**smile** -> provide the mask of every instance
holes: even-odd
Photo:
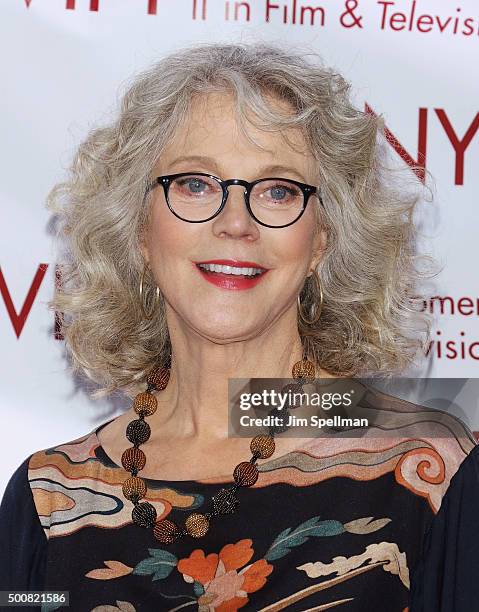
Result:
[[[195,266],[205,280],[215,285],[225,289],[234,290],[238,290],[251,288],[258,284],[268,271],[266,268],[247,262],[221,262],[218,261],[214,262],[196,262]]]
[[[234,267],[225,265],[215,264],[197,264],[200,268],[210,272],[212,272],[235,275],[252,276],[258,275],[263,273],[263,270],[258,268],[248,268]]]

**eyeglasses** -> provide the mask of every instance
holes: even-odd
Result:
[[[278,178],[263,178],[250,182],[240,179],[230,179],[224,181],[213,175],[200,172],[186,172],[156,177],[147,189],[147,193],[158,185],[163,185],[166,202],[171,212],[181,220],[192,223],[206,222],[217,216],[224,209],[228,196],[229,185],[240,185],[244,187],[244,196],[246,207],[253,219],[263,226],[281,228],[293,224],[301,217],[305,210],[311,195],[316,194],[319,200],[323,204],[316,187],[290,179]]]

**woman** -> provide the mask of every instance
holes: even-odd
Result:
[[[423,536],[439,508],[451,478],[475,444],[472,434],[454,420],[454,435],[441,439],[404,427],[388,439],[376,430],[302,438],[280,437],[281,426],[255,438],[228,437],[228,379],[294,378],[298,389],[314,379],[400,373],[418,357],[430,323],[410,300],[421,277],[415,265],[413,211],[418,198],[395,186],[387,170],[382,119],[355,109],[348,98],[349,85],[335,72],[273,45],[203,44],[175,52],[138,77],[124,97],[117,121],[93,131],[77,152],[69,179],[51,192],[52,208],[62,216],[61,235],[67,239],[70,261],[51,306],[64,314],[64,337],[75,367],[102,386],[94,397],[121,389],[134,400],[126,412],[79,438],[30,455],[11,478],[1,507],[7,546],[2,589],[68,590],[70,610],[176,610],[189,607],[203,611],[258,610],[407,610],[411,574],[418,564]],[[387,410],[400,419],[406,404],[364,387],[360,405],[381,415]],[[18,538],[29,539],[29,546],[18,545]]]

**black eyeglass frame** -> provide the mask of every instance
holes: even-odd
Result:
[[[322,199],[316,187],[311,185],[288,178],[274,177],[261,178],[251,182],[241,179],[235,179],[222,180],[218,177],[214,175],[202,172],[183,172],[156,177],[147,189],[147,193],[157,187],[157,185],[162,185],[169,210],[178,218],[186,222],[193,223],[201,223],[209,221],[217,216],[224,208],[226,204],[228,196],[228,187],[231,185],[240,185],[245,187],[244,194],[245,204],[249,213],[254,220],[262,226],[274,228],[281,228],[289,226],[298,221],[305,211],[311,195],[317,195],[319,202],[324,206]],[[288,181],[300,188],[303,194],[303,206],[297,218],[289,223],[282,225],[270,225],[263,222],[258,219],[251,210],[250,201],[250,194],[255,185],[263,181],[274,180]],[[212,215],[206,219],[193,221],[182,217],[175,212],[169,202],[169,188],[172,181],[182,176],[191,176],[204,176],[215,180],[221,185],[223,194],[221,203],[217,211]]]

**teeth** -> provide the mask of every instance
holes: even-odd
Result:
[[[197,264],[203,269],[209,271],[216,272],[220,272],[225,274],[240,275],[254,276],[262,273],[264,271],[258,268],[246,267],[235,267],[226,265],[214,264]]]

